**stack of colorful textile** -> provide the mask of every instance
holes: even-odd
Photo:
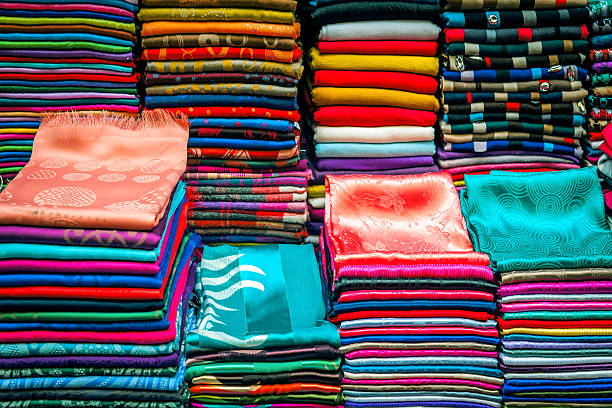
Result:
[[[581,140],[584,136],[586,85],[589,73],[580,66],[585,62],[589,47],[587,26],[589,15],[585,0],[552,1],[544,0],[494,0],[485,2],[474,0],[449,0],[442,18],[446,27],[444,31],[446,45],[442,84],[444,107],[444,115],[440,122],[443,138],[438,154],[440,167],[451,174],[458,188],[464,186],[464,174],[485,174],[493,170],[505,170],[519,172],[548,171],[577,168],[582,157]]]
[[[74,110],[106,110],[136,114],[139,110],[139,98],[137,94],[137,76],[134,71],[133,49],[136,41],[135,16],[138,5],[138,0],[93,0],[71,1],[9,0],[0,4],[0,171],[1,185],[12,179],[27,162],[31,154],[33,139],[40,122],[40,115],[45,111]]]
[[[192,407],[233,407],[252,406],[312,408],[338,407],[341,403],[339,337],[337,328],[325,318],[326,312],[317,262],[311,245],[273,244],[269,245],[236,247],[226,245],[204,248],[202,263],[198,269],[195,290],[200,306],[197,316],[197,327],[187,335],[187,379],[190,383]]]
[[[187,231],[185,185],[179,180],[186,166],[188,122],[165,115],[136,119],[114,116],[61,114],[52,118],[44,117],[33,146],[32,158],[0,196],[0,407],[135,407],[160,408],[181,407],[189,395],[184,385],[185,360],[183,332],[188,322],[187,305],[194,284],[196,265],[190,259],[200,237]]]
[[[305,105],[310,107],[309,116],[304,118],[314,184],[323,185],[327,174],[405,174],[437,171],[433,157],[435,152],[434,129],[439,103],[437,96],[439,62],[437,56],[439,29],[439,0],[365,2],[361,1],[318,0],[311,17],[314,43],[309,52],[308,71],[304,93]],[[322,197],[309,197],[311,221],[321,224],[324,205]]]
[[[604,199],[608,214],[612,213],[612,147],[612,124],[608,124],[602,129],[601,134],[602,143],[599,145],[599,149],[602,151],[602,155],[598,158],[597,166],[602,182],[602,189],[604,193]],[[612,218],[609,219],[612,226]]]
[[[591,48],[590,52],[591,68],[591,86],[589,100],[589,116],[587,122],[587,129],[588,133],[583,141],[584,155],[584,165],[596,165],[603,152],[600,148],[604,140],[602,131],[612,120],[612,71],[612,61],[610,54],[612,47],[612,11],[607,0],[591,0],[589,8],[591,18],[590,35]]]
[[[143,57],[146,63],[146,94],[145,105],[147,109],[165,108],[186,113],[191,121],[187,171],[185,175],[189,197],[194,203],[188,214],[189,223],[203,238],[203,243],[301,242],[306,234],[306,187],[309,174],[305,160],[299,161],[299,115],[297,109],[297,83],[302,73],[301,50],[296,41],[300,26],[295,21],[296,0],[194,0],[187,5],[181,0],[145,0],[138,18],[143,22],[142,33]]]
[[[348,407],[446,407],[479,408],[501,406],[502,373],[498,368],[497,355],[498,333],[494,316],[496,287],[487,255],[473,251],[452,179],[445,172],[421,175],[395,176],[329,176],[326,185],[325,230],[321,240],[322,266],[330,288],[331,320],[340,325],[341,350],[345,358],[342,387]]]
[[[498,295],[500,308],[499,324],[502,337],[500,364],[505,373],[504,402],[508,408],[564,406],[610,407],[612,403],[612,313],[609,308],[612,297],[612,232],[605,218],[602,192],[595,167],[553,173],[536,173],[529,175],[495,172],[488,175],[466,176],[466,188],[461,192],[462,207],[475,249],[489,254],[501,282]]]

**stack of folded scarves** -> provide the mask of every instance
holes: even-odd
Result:
[[[200,237],[186,230],[186,206],[185,185],[179,180],[185,168],[188,123],[167,115],[127,120],[118,116],[80,116],[61,114],[53,118],[44,117],[33,147],[32,159],[0,195],[0,374],[0,407],[65,407],[72,406],[169,408],[182,406],[189,394],[184,384],[185,367],[184,330],[188,323],[188,299],[194,285],[196,268],[190,259]]]
[[[395,176],[328,176],[326,186],[325,230],[321,237],[322,268],[330,286],[331,320],[340,325],[341,351],[345,358],[342,385],[347,408],[378,407],[441,407],[484,408],[501,406],[502,373],[498,368],[497,355],[498,333],[494,316],[496,287],[487,255],[473,251],[451,176],[443,172],[421,175]]]
[[[401,174],[420,173],[439,170],[434,163],[434,127],[439,104],[437,96],[439,62],[437,56],[439,29],[439,4],[437,0],[364,2],[360,1],[318,0],[311,17],[314,41],[308,60],[309,67],[304,98],[311,111],[305,121],[314,185],[323,185],[325,175],[360,174]],[[323,198],[309,197],[311,219],[320,230],[324,202]]]
[[[602,183],[602,188],[607,211],[608,214],[612,213],[612,147],[612,125],[608,124],[602,129],[601,134],[602,143],[599,147],[603,154],[598,158],[597,166]]]
[[[147,109],[165,108],[186,113],[191,121],[187,171],[184,178],[188,186],[188,195],[193,204],[188,215],[189,223],[202,237],[204,243],[232,242],[236,243],[301,242],[306,234],[306,185],[309,174],[305,160],[299,160],[299,114],[297,110],[297,83],[302,73],[301,50],[296,40],[299,35],[299,24],[295,22],[296,0],[197,0],[185,5],[181,0],[146,0],[138,16],[142,23],[143,59],[147,62],[145,80],[146,92],[145,105]]]
[[[138,5],[137,0],[99,0],[67,1],[9,0],[0,4],[0,176],[5,186],[27,162],[31,154],[33,139],[40,122],[42,111],[75,110],[106,110],[138,114],[139,104],[136,87],[137,81],[132,51],[136,40],[135,15]]]
[[[200,307],[197,313],[197,326],[187,337],[187,379],[190,385],[192,407],[214,408],[251,406],[279,408],[317,408],[336,407],[341,405],[339,336],[337,328],[325,318],[326,312],[317,262],[311,245],[272,244],[268,245],[238,247],[225,245],[204,248],[202,263],[198,269],[195,290]]]
[[[591,18],[590,31],[590,38],[591,48],[590,52],[591,72],[590,76],[591,84],[589,100],[589,116],[587,122],[587,134],[583,141],[585,165],[597,165],[599,159],[603,153],[601,149],[604,139],[602,131],[612,120],[612,60],[609,55],[612,48],[612,23],[610,19],[612,13],[606,0],[592,0],[588,6]]]
[[[611,368],[612,338],[610,303],[612,294],[612,232],[605,218],[602,192],[595,167],[553,173],[536,173],[527,176],[494,171],[490,175],[466,176],[466,188],[462,193],[462,208],[475,249],[487,253],[501,282],[498,299],[500,310],[499,322],[502,338],[499,363],[505,373],[504,402],[507,407],[595,406],[608,407],[612,404],[612,372]]]
[[[587,25],[590,17],[584,0],[553,2],[542,0],[493,0],[485,3],[473,0],[453,0],[448,2],[442,18],[445,25],[446,60],[442,75],[444,114],[440,124],[443,135],[442,145],[438,149],[438,162],[441,168],[450,173],[458,187],[464,186],[464,174],[485,174],[492,170],[503,170],[519,172],[548,171],[577,168],[582,157],[581,140],[585,136],[584,123],[587,71],[580,66],[585,62],[589,47]]]

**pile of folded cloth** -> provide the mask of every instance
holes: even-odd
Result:
[[[608,407],[612,405],[612,313],[609,308],[612,297],[612,232],[605,218],[602,192],[595,167],[552,173],[538,173],[523,175],[495,171],[488,175],[466,176],[466,188],[461,192],[462,207],[475,249],[487,253],[501,282],[498,297],[500,312],[498,321],[501,333],[500,365],[506,376],[503,392],[505,407]]]
[[[326,310],[318,266],[312,245],[271,244],[255,246],[204,246],[202,262],[197,271],[194,301],[198,305],[196,326],[187,336],[187,367],[186,378],[189,382],[192,407],[259,407],[333,408],[341,406],[339,335],[337,327],[325,320]]]
[[[451,174],[458,188],[464,187],[464,174],[486,174],[492,170],[504,170],[518,172],[549,171],[577,168],[582,157],[581,139],[587,134],[583,126],[585,121],[588,72],[581,66],[586,62],[589,46],[587,25],[590,20],[585,0],[552,1],[544,0],[493,0],[485,2],[474,0],[450,0],[442,16],[445,40],[445,57],[442,81],[444,117],[439,122],[444,137],[438,149],[438,162],[440,167]]]
[[[590,53],[591,71],[590,76],[591,84],[588,108],[589,116],[587,120],[587,134],[583,140],[584,160],[584,165],[596,165],[603,152],[600,148],[604,140],[602,133],[603,129],[612,121],[612,59],[610,55],[612,48],[612,13],[607,0],[591,0],[588,6],[590,11],[591,21],[589,29],[590,33]]]
[[[146,115],[144,119],[68,113],[44,118],[33,145],[32,159],[0,195],[0,372],[0,407],[12,408],[47,407],[131,407],[163,408],[180,407],[188,400],[188,391],[184,384],[186,354],[184,330],[188,325],[188,303],[195,281],[196,264],[191,261],[192,253],[199,243],[199,236],[187,230],[185,186],[180,179],[186,165],[188,121],[168,115]]]
[[[301,28],[295,19],[296,0],[198,0],[186,2],[179,0],[144,0],[139,16],[142,26],[143,59],[146,63],[145,85],[147,109],[167,108],[187,114],[191,122],[187,169],[184,179],[188,186],[188,196],[193,203],[188,215],[189,223],[201,235],[204,243],[301,243],[306,235],[306,187],[309,174],[305,160],[299,159],[299,114],[297,108],[297,83],[302,73],[301,50],[297,41]]]
[[[497,348],[499,340],[495,317],[495,293],[497,289],[487,255],[475,251],[470,241],[453,181],[447,173],[431,173],[422,175],[390,176],[348,175],[327,177],[325,229],[321,237],[322,267],[330,288],[331,320],[340,325],[341,351],[344,357],[342,386],[347,408],[374,407],[451,407],[472,408],[501,407],[502,372],[498,369]]]
[[[437,56],[439,29],[439,0],[405,1],[376,1],[372,2],[331,0],[318,0],[310,19],[312,47],[309,52],[308,67],[303,95],[304,104],[309,113],[304,119],[304,130],[307,141],[314,184],[322,186],[326,175],[360,174],[407,174],[437,171],[433,157],[435,152],[434,129],[439,103],[437,96],[439,63]],[[324,202],[321,197],[309,195],[313,230],[320,229]]]
[[[604,195],[604,201],[606,205],[606,209],[609,216],[612,214],[612,147],[612,124],[607,124],[601,131],[601,138],[602,142],[599,148],[602,152],[602,153],[597,162],[597,167],[602,184],[602,188]],[[612,226],[612,218],[610,218],[611,224]]]
[[[3,180],[0,185],[6,185],[25,165],[30,157],[34,135],[40,123],[40,116],[45,111],[74,110],[105,110],[135,114],[140,110],[136,86],[138,82],[133,55],[136,38],[135,15],[138,5],[138,0],[95,0],[69,1],[9,0],[0,4],[0,176]]]

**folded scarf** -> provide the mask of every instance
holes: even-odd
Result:
[[[411,109],[427,110],[436,112],[439,108],[439,103],[437,98],[433,95],[427,95],[401,91],[370,88],[345,88],[323,87],[318,87],[313,89],[312,94],[312,101],[315,106],[351,105],[372,106],[384,106]]]
[[[300,59],[302,53],[299,47],[295,47],[290,51],[251,48],[227,47],[217,47],[207,46],[206,48],[202,47],[194,48],[153,48],[145,49],[142,54],[142,59],[147,61],[187,60],[226,59],[243,59],[273,61],[285,63],[291,63]]]
[[[234,248],[227,246],[205,248],[203,257],[204,261],[198,271],[195,291],[207,308],[217,309],[217,313],[224,315],[223,321],[234,321],[231,326],[219,325],[205,315],[204,308],[198,318],[197,330],[189,334],[187,340],[188,350],[251,348],[293,347],[304,345],[322,344],[339,345],[338,330],[330,323],[325,321],[325,307],[320,296],[321,281],[311,245],[298,246],[275,246]],[[209,285],[233,287],[237,281],[262,292],[260,297],[253,298],[246,304],[240,299],[241,305],[231,298],[219,299],[213,303],[209,301],[210,297],[215,297],[215,291],[223,289]],[[264,317],[265,313],[260,316],[251,313],[263,309],[255,304],[270,304],[279,303],[275,310],[281,315],[287,315],[286,325]],[[188,380],[210,371],[211,365],[196,365],[188,367],[187,376]],[[251,270],[249,279],[243,280],[242,274],[224,276],[237,266]],[[300,263],[290,262],[291,257],[295,256],[297,250],[302,253],[299,258],[305,261]],[[291,294],[311,291],[312,297],[295,296]],[[265,267],[266,273],[262,274],[259,266]],[[294,286],[301,288],[297,292],[290,289]],[[301,313],[291,313],[296,307]],[[211,265],[214,269],[210,269],[206,266]],[[221,310],[217,305],[224,306]]]
[[[194,8],[187,8],[183,5],[175,8],[151,8],[147,7],[141,8],[138,14],[138,18],[140,22],[163,21],[174,21],[179,22],[198,21],[207,22],[220,21],[224,22],[228,21],[272,23],[281,24],[294,24],[294,12],[286,11],[268,10],[260,8],[204,8],[200,7]]]
[[[484,82],[458,81],[448,80],[443,78],[441,82],[443,92],[450,92],[486,91],[493,92],[524,92],[528,91],[533,92],[543,92],[574,91],[583,87],[583,83],[579,81],[553,80],[539,80],[515,82]]]
[[[313,115],[315,123],[322,126],[397,126],[405,125],[420,126],[433,126],[436,120],[436,114],[433,112],[417,110],[397,108],[372,106],[327,106],[316,109]]]
[[[503,284],[507,284],[521,282],[541,281],[580,280],[606,280],[612,277],[612,270],[597,268],[589,268],[585,269],[576,269],[578,270],[566,269],[536,270],[527,272],[519,271],[512,271],[506,272],[500,275],[502,285]]]
[[[436,55],[438,43],[434,41],[371,41],[363,40],[361,41],[318,41],[317,48],[321,54],[362,54],[369,55],[373,54],[392,55],[435,56]]]
[[[583,0],[571,0],[561,3],[551,0],[523,0],[516,2],[517,1],[499,0],[449,0],[445,8],[452,10],[468,10],[485,8],[490,9],[545,9],[554,8],[577,7],[583,7],[587,5],[587,1]]]
[[[436,41],[440,32],[440,28],[432,22],[423,20],[376,20],[370,21],[346,22],[326,25],[322,27],[319,33],[319,41],[326,41],[367,40],[373,41],[376,40],[405,40],[428,41]]]
[[[540,41],[562,39],[575,40],[588,38],[588,30],[586,25],[578,26],[542,27],[514,29],[515,28],[503,29],[475,29],[447,28],[443,30],[446,42],[448,43],[459,42],[467,42],[483,44],[508,44],[518,42]]]
[[[212,138],[205,138],[191,137],[188,142],[188,147],[204,147],[231,148],[242,149],[265,150],[279,150],[294,148],[297,144],[295,140],[277,141],[253,140],[230,139]]]
[[[166,111],[175,113],[180,112],[194,118],[208,117],[215,118],[265,118],[269,120],[275,120],[298,121],[300,117],[298,111],[281,111],[272,109],[262,108],[230,107],[209,107],[205,108],[197,107],[187,107],[185,108],[165,108]],[[287,124],[287,127],[281,131],[292,131],[293,127],[289,128]]]
[[[438,59],[434,57],[430,57],[386,55],[363,55],[341,54],[320,54],[316,48],[312,48],[309,53],[313,70],[343,70],[366,71],[384,71],[407,72],[432,76],[436,76],[438,72]]]
[[[462,28],[514,28],[552,26],[575,25],[580,25],[589,22],[590,18],[588,9],[584,7],[565,8],[557,10],[514,10],[488,11],[446,12],[442,13],[442,20],[447,27]]]
[[[121,128],[116,125],[118,118],[111,116],[100,118],[88,116],[79,117],[77,113],[44,118],[34,145],[32,161],[21,172],[23,178],[15,180],[1,193],[5,199],[0,206],[7,207],[1,211],[0,223],[13,225],[17,216],[21,225],[78,227],[91,228],[112,228],[136,230],[151,230],[162,217],[171,194],[185,166],[185,152],[188,133],[184,122],[168,115],[145,115],[141,121],[123,121]],[[104,137],[108,143],[114,138],[114,149],[129,152],[130,159],[108,160],[102,151],[91,148],[91,144],[97,144],[98,137]],[[123,194],[106,194],[105,189],[112,188],[113,183],[128,179],[132,181],[132,187]],[[154,143],[158,148],[144,151],[139,147],[143,137],[153,141],[157,136],[157,132],[163,133],[164,143]],[[97,179],[96,191],[90,181],[87,188],[69,184],[79,183],[85,176]],[[35,188],[27,180],[44,180],[44,188]],[[54,187],[53,182],[63,173],[62,184]],[[151,190],[150,182],[156,182],[156,189]],[[57,143],[58,138],[65,141],[65,146]],[[133,135],[141,135],[137,144]],[[104,174],[108,170],[117,171],[112,174]]]
[[[609,48],[612,44],[612,34],[607,34],[603,35],[600,35],[591,37],[591,42],[592,48],[596,49],[600,49]]]
[[[578,52],[585,53],[589,48],[589,44],[588,40],[563,40],[557,39],[543,41],[525,42],[517,44],[500,45],[472,43],[468,42],[454,42],[447,45],[446,52],[450,55],[481,56],[512,57],[529,56]]]
[[[546,173],[518,176],[513,174],[496,172],[486,176],[465,176],[466,188],[462,193],[463,211],[470,229],[470,233],[476,247],[490,254],[498,271],[534,269],[540,269],[545,265],[554,265],[560,267],[580,268],[585,266],[594,267],[609,267],[609,253],[612,249],[612,235],[605,219],[602,193],[594,167],[550,175]],[[496,193],[486,206],[479,205],[477,210],[473,205],[473,201],[484,190],[498,187],[503,184],[502,190],[537,186],[538,190],[514,201],[520,206],[513,208],[513,227],[504,226],[504,232],[498,227],[506,221],[491,224],[490,219],[486,222],[488,231],[495,227],[494,234],[489,232],[487,240],[481,240],[481,211],[488,211],[499,206]],[[587,207],[580,205],[581,211],[567,211],[576,200],[582,203],[588,203]],[[502,248],[496,242],[503,234],[506,243],[513,241],[513,245]],[[513,235],[518,230],[522,238],[519,244],[507,235],[511,230]],[[556,221],[555,228],[551,229],[546,222],[547,217],[553,217]],[[560,229],[558,223],[561,219],[565,226]],[[528,243],[534,240],[538,241],[538,246]],[[582,227],[577,228],[573,226],[578,221]],[[578,186],[580,186],[580,193],[576,193]],[[563,231],[563,235],[558,235],[558,231]],[[481,182],[487,183],[487,188]]]
[[[407,20],[417,16],[421,20],[426,20],[437,21],[439,18],[439,9],[437,5],[391,1],[363,2],[357,1],[353,2],[349,1],[322,7],[317,7],[312,14],[312,21],[315,26],[324,26],[330,24],[349,22],[379,20],[383,21],[394,20]]]
[[[26,18],[15,16],[0,16],[0,25],[8,25],[27,26],[32,27],[48,25],[57,25],[64,26],[63,32],[72,25],[86,25],[108,29],[123,31],[128,33],[134,35],[136,31],[134,22],[129,23],[125,22],[119,22],[101,18],[67,17],[36,17]],[[19,30],[11,31],[12,32],[19,32]]]
[[[45,32],[52,33],[64,33],[68,30],[72,32],[84,33],[100,35],[124,39],[136,44],[136,39],[135,32],[126,31],[109,27],[100,27],[91,25],[87,25],[76,21],[71,24],[58,24],[52,21],[48,21],[46,24],[34,25],[23,25],[18,22],[14,22],[10,24],[6,24],[0,25],[0,32],[17,33],[41,33]]]
[[[484,157],[475,157],[451,159],[439,159],[438,164],[443,169],[448,169],[460,167],[466,167],[478,165],[497,164],[512,164],[538,162],[539,163],[559,163],[579,165],[578,159],[574,158],[555,157],[551,156],[531,154],[532,155],[514,155],[510,153],[510,154],[504,156],[500,155]]]
[[[296,134],[293,132],[284,132],[268,131],[256,129],[225,128],[223,127],[203,127],[201,128],[194,128],[190,129],[190,138],[205,138],[228,139],[242,139],[256,141],[280,141],[295,140]]]
[[[235,119],[196,117],[190,120],[191,129],[222,127],[252,129],[257,129],[293,133],[295,130],[295,123],[291,120],[282,120],[262,119],[264,116],[257,118],[250,118],[237,120]],[[238,110],[242,108],[212,106],[209,108],[200,108],[200,110],[205,109],[211,109],[211,113],[216,109],[217,111],[222,112],[221,108],[227,110],[234,109]],[[257,112],[257,108],[243,108],[241,109],[255,109]],[[259,111],[265,111],[265,108],[260,108]],[[185,108],[188,110],[198,108]]]
[[[384,127],[373,127],[369,128],[363,127],[331,127],[317,126],[314,130],[314,141],[321,143],[339,142],[374,143],[384,143],[407,142],[434,140],[434,127],[406,126]]]
[[[589,53],[591,61],[595,62],[608,61],[611,59],[610,54],[612,50],[611,48],[605,48],[607,49],[590,50],[590,53]]]
[[[484,133],[462,134],[456,134],[446,133],[442,136],[445,142],[459,143],[463,143],[481,141],[487,141],[503,139],[508,140],[524,140],[546,142],[557,144],[564,144],[570,146],[579,146],[581,142],[577,139],[541,134],[534,134],[522,132],[506,131],[498,131],[500,132]]]
[[[371,144],[373,143],[317,143],[315,147],[315,153],[319,158],[334,157],[398,157],[432,155],[435,153],[435,147],[433,141],[425,142],[391,143]]]
[[[589,78],[589,72],[583,68],[574,65],[570,66],[556,66],[548,68],[515,69],[501,70],[497,69],[493,70],[486,70],[468,71],[460,72],[443,69],[442,74],[445,79],[456,81],[485,82],[519,82],[546,79],[558,79],[574,81],[575,80],[584,81]]]
[[[475,70],[481,70],[489,68],[498,69],[522,69],[542,67],[553,67],[559,65],[582,65],[586,59],[586,55],[579,53],[567,53],[569,54],[547,55],[540,55],[521,57],[489,57],[485,59],[477,56],[450,56],[446,64],[449,69],[454,71]]]
[[[274,36],[263,36],[246,34],[232,33],[219,34],[214,32],[203,34],[169,34],[142,38],[142,47],[146,49],[171,47],[175,48],[184,47],[201,47],[205,46],[220,47],[230,47],[238,45],[250,48],[275,49],[289,51],[295,47],[295,41],[291,38],[285,38]]]
[[[210,6],[221,7],[226,7],[247,8],[254,7],[273,10],[291,11],[295,11],[298,2],[294,0],[211,0],[144,0],[143,4],[148,7],[206,7]]]
[[[212,72],[210,73],[199,73],[191,75],[158,74],[150,73],[145,73],[145,86],[166,85],[188,84],[201,83],[249,83],[260,84],[265,83],[280,86],[295,86],[298,82],[298,79],[280,75],[267,75],[239,73],[218,73]]]
[[[255,60],[239,59],[234,59],[228,60],[223,59],[219,60],[181,61],[155,62],[147,62],[145,71],[163,74],[172,73],[192,73],[215,72],[233,72],[263,74],[281,75],[299,79],[303,70],[303,68],[300,61],[290,64]]]
[[[448,113],[460,113],[467,114],[472,113],[495,112],[514,112],[534,114],[554,113],[573,114],[584,114],[586,109],[583,103],[578,102],[562,103],[542,104],[507,102],[481,102],[475,103],[456,105],[444,104],[444,111]]]
[[[174,194],[171,205],[167,206],[165,214],[154,228],[149,231],[134,231],[99,229],[65,229],[19,226],[0,226],[0,242],[6,243],[13,242],[66,245],[77,246],[95,246],[144,249],[151,250],[158,246],[168,222],[168,217],[173,215],[177,208],[184,193],[184,185],[179,187]]]
[[[444,259],[447,264],[450,259],[470,260],[475,264],[487,264],[488,260],[485,255],[474,253],[459,213],[459,205],[450,176],[442,174],[426,174],[424,175],[396,177],[385,176],[340,176],[328,177],[326,185],[326,213],[325,222],[330,244],[330,250],[337,268],[362,259],[369,263],[384,261],[386,257],[384,253],[393,252],[395,258],[411,264],[423,260]],[[421,220],[414,229],[407,229],[403,226],[386,232],[384,242],[380,242],[380,234],[376,233],[376,227],[363,227],[376,224],[364,223],[362,219],[370,217],[372,205],[367,198],[370,194],[382,193],[384,197],[392,190],[401,195],[402,212],[411,211],[406,205],[411,202],[419,215],[414,217]],[[435,192],[437,208],[427,207],[427,214],[422,213],[423,207],[418,205],[419,199],[410,196],[422,194],[423,191]],[[434,217],[446,214],[445,239],[429,239],[430,236],[440,237],[433,226],[431,229],[424,226],[436,222]],[[345,217],[347,213],[362,221],[354,223]],[[385,206],[388,219],[393,219],[393,213],[389,213],[390,208]],[[400,239],[405,234],[409,234],[411,239]],[[376,248],[376,253],[372,253],[371,248]],[[449,212],[457,213],[454,218]],[[414,243],[411,247],[405,243]],[[431,257],[431,253],[436,253],[435,257]],[[372,240],[378,242],[374,246]],[[345,238],[339,240],[339,235]],[[420,237],[416,239],[415,234]]]
[[[584,125],[584,116],[580,115],[556,114],[548,114],[534,115],[517,112],[497,113],[483,112],[485,113],[461,114],[444,114],[443,119],[446,123],[457,124],[463,124],[481,122],[515,121],[535,123],[546,124],[572,125],[577,126]]]
[[[159,85],[146,87],[146,94],[150,96],[166,96],[204,94],[209,95],[213,94],[232,95],[246,95],[278,97],[293,98],[297,97],[297,89],[295,86],[291,87],[284,87],[273,85],[260,86],[259,84],[219,83],[217,84],[192,84],[170,85]]]
[[[206,94],[202,95],[197,95],[145,96],[145,103],[148,108],[160,108],[168,106],[174,107],[195,106],[241,106],[270,107],[274,109],[285,110],[295,110],[298,108],[296,99],[277,97],[259,96],[243,95],[223,95]],[[2,103],[2,99],[0,99],[0,104]]]
[[[580,126],[574,127],[556,126],[556,125],[509,121],[491,122],[481,122],[457,124],[449,124],[442,120],[440,123],[441,130],[446,134],[481,134],[508,131],[509,132],[521,132],[535,134],[542,134],[558,136],[575,139],[580,138],[586,135],[584,128]]]
[[[212,22],[152,21],[154,22],[143,22],[141,36],[146,37],[163,35],[186,34],[247,34],[261,36],[281,37],[295,39],[299,36],[300,26],[298,23],[290,24],[276,24],[249,22]],[[0,17],[0,24],[5,20]]]
[[[444,92],[444,103],[451,104],[459,104],[485,102],[522,102],[539,101],[543,103],[568,102],[575,102],[580,101],[588,96],[588,90],[581,88],[579,90],[573,91],[564,91],[543,93],[535,92]]]
[[[426,75],[421,75],[405,72],[356,71],[338,70],[326,70],[316,70],[314,74],[313,87],[327,86],[330,87],[350,87],[355,88],[359,87],[389,89],[428,94],[435,94],[438,87],[438,81],[433,77]]]
[[[371,171],[384,170],[403,169],[413,167],[433,166],[434,162],[432,156],[408,156],[406,157],[380,158],[316,158],[313,163],[313,166],[320,171],[331,171],[335,170],[354,171]],[[308,197],[324,197],[324,190],[323,186],[309,186]],[[312,190],[319,187],[319,190]]]

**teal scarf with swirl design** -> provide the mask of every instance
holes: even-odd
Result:
[[[487,175],[465,175],[466,188],[461,193],[462,209],[475,250],[486,253],[491,257],[492,265],[497,271],[574,268],[612,267],[612,233],[605,217],[603,195],[595,167],[555,172],[529,173],[517,173],[494,171]]]

